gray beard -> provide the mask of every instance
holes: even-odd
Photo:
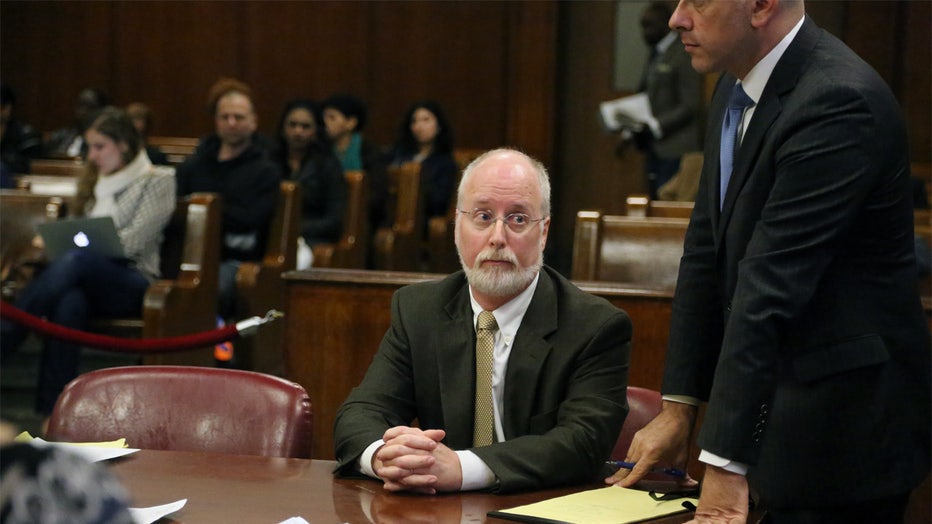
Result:
[[[510,256],[505,256],[515,264],[514,269],[504,270],[500,268],[482,268],[481,263],[489,253],[484,251],[477,257],[473,267],[468,267],[464,262],[460,254],[460,262],[469,283],[477,292],[494,297],[508,297],[517,295],[529,286],[542,267],[543,253],[540,252],[535,262],[524,268],[518,266],[517,261]]]

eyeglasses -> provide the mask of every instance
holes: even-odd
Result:
[[[466,216],[476,229],[480,230],[484,230],[493,225],[496,221],[501,220],[506,227],[511,231],[515,233],[522,233],[535,223],[542,221],[545,217],[533,219],[524,213],[511,213],[502,217],[495,217],[491,211],[477,208],[469,211],[457,209],[458,212]]]

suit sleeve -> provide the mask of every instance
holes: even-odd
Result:
[[[414,378],[410,345],[402,325],[398,292],[392,298],[392,323],[385,335],[375,356],[360,385],[353,389],[337,413],[334,428],[335,455],[338,462],[337,472],[344,474],[352,473],[354,465],[366,447],[382,437],[385,431],[394,426],[410,424],[416,415],[416,407],[414,401]]]

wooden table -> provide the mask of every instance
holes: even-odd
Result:
[[[312,524],[369,523],[387,524],[399,523],[459,523],[510,522],[485,516],[488,511],[522,505],[588,488],[556,489],[512,495],[495,495],[484,493],[462,493],[427,496],[393,494],[383,491],[380,483],[374,480],[334,478],[331,473],[336,462],[325,460],[290,459],[190,452],[143,450],[107,463],[128,489],[134,507],[149,507],[187,498],[186,506],[159,523],[261,523],[275,524],[298,515]],[[685,523],[689,513],[650,521],[659,524]]]

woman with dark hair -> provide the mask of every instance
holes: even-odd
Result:
[[[100,112],[85,132],[84,138],[88,147],[86,172],[79,181],[74,208],[78,215],[112,217],[127,258],[113,259],[92,251],[75,249],[51,262],[17,297],[15,305],[33,316],[44,317],[55,324],[81,330],[89,317],[139,316],[145,292],[151,283],[159,278],[161,234],[175,207],[175,180],[172,168],[152,165],[144,149],[138,132],[127,114],[116,107],[107,107]],[[80,346],[64,340],[47,337],[41,356],[37,394],[37,411],[44,415],[50,414],[56,400],[65,385],[78,374]],[[2,324],[2,353],[4,357],[17,350],[27,335],[25,328],[4,320]]]
[[[458,167],[453,157],[453,133],[444,111],[438,103],[428,100],[416,102],[407,110],[400,126],[392,163],[397,165],[408,162],[416,162],[421,164],[421,182],[424,193],[426,217],[446,215],[453,193],[458,171]]]
[[[295,99],[285,105],[279,122],[277,146],[272,159],[281,167],[284,178],[296,181],[300,185],[302,192],[301,237],[308,248],[320,243],[330,243],[338,241],[342,232],[347,196],[347,186],[341,163],[334,154],[324,127],[322,116],[317,104],[307,99]]]

